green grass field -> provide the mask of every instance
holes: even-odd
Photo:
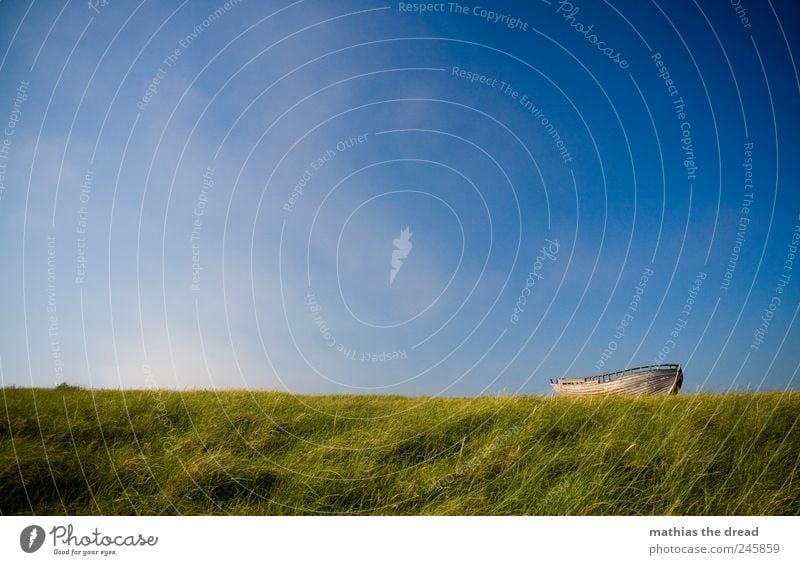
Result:
[[[531,396],[507,396],[466,399],[437,399],[384,396],[294,396],[282,393],[234,391],[212,392],[3,389],[0,417],[0,513],[5,514],[486,514],[604,515],[629,514],[800,515],[800,393],[766,393],[582,400]]]

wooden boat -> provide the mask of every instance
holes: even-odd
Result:
[[[557,394],[578,396],[609,395],[672,394],[676,394],[682,385],[683,373],[680,364],[662,364],[627,369],[593,376],[579,377],[566,377],[550,380],[551,386]]]

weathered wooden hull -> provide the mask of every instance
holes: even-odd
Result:
[[[558,394],[576,396],[615,395],[677,394],[682,384],[683,374],[680,365],[657,365],[637,368],[594,376],[561,378],[551,382],[552,389]]]

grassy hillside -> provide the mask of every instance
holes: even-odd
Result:
[[[429,399],[382,396],[297,396],[268,392],[193,392],[0,389],[0,512],[50,514],[285,514],[308,513],[451,514],[800,514],[800,392],[581,400],[539,397],[488,397],[476,399]]]

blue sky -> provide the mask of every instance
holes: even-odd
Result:
[[[308,393],[374,393],[428,395],[546,393],[548,378],[606,371],[664,361],[685,364],[684,390],[797,389],[800,268],[793,253],[800,234],[797,43],[798,9],[792,2],[659,2],[546,2],[440,3],[422,14],[415,3],[353,2],[29,3],[0,1],[0,264],[0,365],[4,385],[50,386],[63,381],[95,387],[262,388]]]

